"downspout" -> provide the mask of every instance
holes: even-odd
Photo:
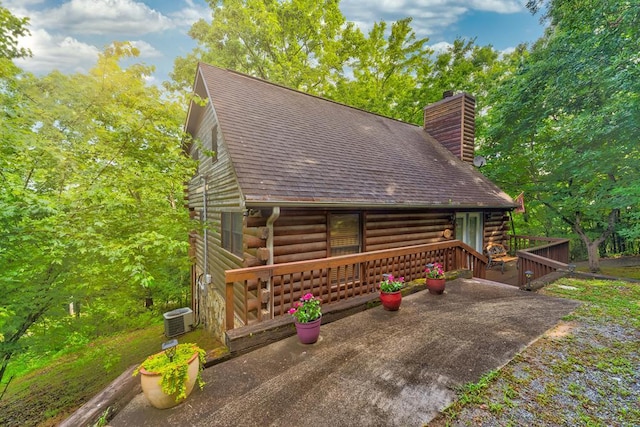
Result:
[[[268,232],[267,241],[268,259],[267,264],[270,265],[274,264],[274,242],[273,244],[274,236],[274,230],[273,226],[275,221],[279,218],[280,214],[280,207],[274,206],[271,214],[267,221],[267,228]]]
[[[207,183],[206,176],[203,176],[203,213],[204,235],[204,264],[203,268],[205,275],[205,284],[208,284],[206,277],[208,270],[208,232],[207,223],[208,219],[207,212],[207,187],[208,187]]]
[[[268,231],[267,240],[268,259],[267,264],[272,266],[274,263],[274,225],[275,221],[279,218],[280,214],[280,207],[274,206],[271,214],[267,220],[266,226]],[[274,312],[274,302],[271,296],[272,292],[272,283],[270,278],[266,284],[266,290],[268,297],[268,305],[269,317],[272,317]]]
[[[203,279],[200,283],[198,302],[198,317],[200,323],[200,308],[201,304],[200,298],[207,296],[208,286],[211,282],[211,276],[208,271],[208,230],[207,195],[208,185],[206,176],[202,176],[201,178],[203,186],[203,193],[202,197],[203,207],[202,215],[203,213],[202,221],[204,225],[203,238],[203,274],[202,272]],[[205,314],[204,319],[204,325],[207,326],[207,317]]]

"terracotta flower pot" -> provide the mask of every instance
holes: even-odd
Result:
[[[295,324],[297,335],[301,343],[306,344],[312,344],[318,341],[320,333],[321,317],[313,321],[305,323],[294,322]]]
[[[380,291],[380,300],[384,309],[390,311],[397,311],[401,304],[402,299],[402,295],[401,291],[391,292],[384,292]]]
[[[440,294],[444,293],[446,280],[444,279],[435,279],[427,278],[426,283],[427,288],[431,294]]]
[[[160,409],[165,409],[173,407],[185,400],[183,399],[176,400],[177,393],[170,395],[163,392],[161,386],[161,375],[157,373],[147,371],[143,368],[140,368],[141,382],[141,386],[144,394],[153,407]],[[197,352],[188,360],[188,380],[186,386],[186,393],[187,397],[192,392],[198,376],[200,365],[199,356]]]

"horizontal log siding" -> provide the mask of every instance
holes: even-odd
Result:
[[[483,248],[486,248],[491,243],[501,244],[508,248],[509,242],[509,218],[507,212],[497,211],[492,212],[488,212],[485,214],[484,225],[484,237]]]
[[[450,230],[452,237],[454,233],[454,226],[452,222],[452,212],[433,213],[401,212],[388,212],[386,213],[369,213],[365,214],[364,239],[364,251],[371,251],[423,244],[440,242],[452,239],[444,237],[446,230]]]
[[[327,257],[327,215],[325,211],[283,209],[279,218],[274,224],[274,263],[278,264],[322,258]]]
[[[218,128],[218,150],[215,157],[204,155],[197,144],[192,144],[190,155],[199,162],[198,171],[188,184],[188,204],[196,219],[204,217],[203,192],[204,183],[200,177],[205,177],[208,186],[207,195],[207,241],[208,249],[207,266],[204,265],[204,233],[198,233],[195,237],[195,260],[196,278],[202,274],[211,274],[212,281],[204,292],[199,292],[199,319],[219,338],[223,337],[225,316],[224,307],[225,284],[224,279],[226,270],[236,269],[245,266],[243,260],[221,248],[221,211],[243,211],[239,188],[229,156],[223,141],[223,136]],[[210,103],[200,111],[197,125],[193,127],[197,132],[193,137],[199,141],[206,150],[212,148],[212,130],[216,124],[216,118]],[[245,294],[244,289],[238,288],[238,294]]]

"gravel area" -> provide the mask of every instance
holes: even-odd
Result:
[[[623,282],[613,282],[620,297],[608,306],[592,301],[591,295],[582,299],[587,301],[571,316],[525,350],[501,370],[490,374],[477,384],[469,385],[461,392],[459,400],[428,426],[640,426],[640,334],[639,323],[640,301],[637,290],[629,294],[630,285]],[[556,291],[588,293],[570,283],[554,287]]]

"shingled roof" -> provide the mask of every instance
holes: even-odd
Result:
[[[422,128],[277,85],[242,74],[201,63],[196,80],[201,79],[217,116],[220,129],[247,205],[374,207],[489,207],[512,208],[514,204],[511,198],[469,164],[457,159]]]

